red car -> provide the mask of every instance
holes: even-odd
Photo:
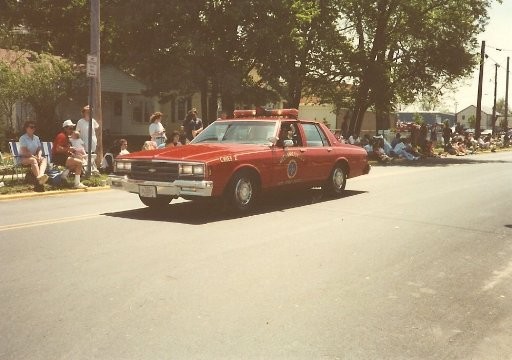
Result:
[[[137,194],[145,205],[151,207],[167,206],[173,198],[196,199],[206,197],[224,199],[235,209],[242,212],[250,210],[259,194],[273,190],[285,190],[299,188],[321,187],[331,196],[338,197],[342,195],[347,179],[369,173],[370,167],[367,161],[367,153],[363,148],[340,143],[324,124],[313,121],[297,120],[298,112],[295,108],[294,109],[267,110],[257,115],[255,110],[245,110],[235,111],[233,119],[214,121],[187,145],[133,153],[118,157],[115,162],[114,174],[110,176],[111,187]]]

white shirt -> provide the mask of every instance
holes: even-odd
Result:
[[[80,138],[78,139],[70,138],[70,142],[73,148],[78,149],[76,150],[83,149],[85,150],[85,145],[84,141]]]
[[[90,121],[88,121],[83,118],[77,122],[76,130],[80,132],[80,137],[83,141],[86,152],[89,150],[88,137],[89,125]],[[95,130],[99,128],[99,124],[97,123],[95,119],[92,119],[93,124],[92,139],[92,143],[91,150],[93,153],[96,151],[97,143],[96,131]]]
[[[165,137],[165,134],[163,134],[164,128],[160,121],[155,121],[149,125],[149,136],[150,134],[152,140],[155,141],[156,138],[159,137]],[[153,134],[158,133],[155,135]]]

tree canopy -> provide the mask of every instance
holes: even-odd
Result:
[[[259,105],[282,98],[292,107],[297,107],[303,95],[312,95],[339,108],[351,108],[350,132],[359,133],[364,112],[371,107],[382,119],[399,104],[407,104],[421,98],[434,99],[442,95],[453,81],[470,73],[476,63],[476,37],[484,28],[492,0],[281,0],[202,0],[192,1],[170,0],[103,0],[101,4],[102,30],[102,63],[110,63],[130,72],[146,82],[153,93],[164,97],[201,91],[204,108],[208,108],[212,119],[219,95],[225,110],[231,111],[236,104]],[[2,42],[37,51],[45,51],[71,59],[75,63],[83,63],[89,48],[88,0],[40,0],[36,2],[25,0],[5,0],[4,9],[0,13],[0,34],[4,34]],[[7,39],[7,34],[13,34],[14,29],[24,29]]]

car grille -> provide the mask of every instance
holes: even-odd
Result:
[[[131,168],[130,179],[140,180],[155,181],[164,182],[173,181],[178,179],[178,164],[176,163],[159,162],[141,161],[132,162]]]

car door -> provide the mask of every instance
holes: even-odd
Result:
[[[321,181],[327,179],[332,169],[334,159],[333,158],[334,156],[332,151],[333,149],[322,129],[317,123],[300,123],[304,134],[305,147],[303,154],[308,165],[308,180],[316,182],[320,180]]]
[[[306,149],[303,140],[303,134],[300,129],[298,121],[283,121],[280,125],[280,129],[278,133],[278,140],[275,146],[273,146],[273,186],[289,186],[300,185],[309,181],[310,176],[306,157],[304,156]]]

